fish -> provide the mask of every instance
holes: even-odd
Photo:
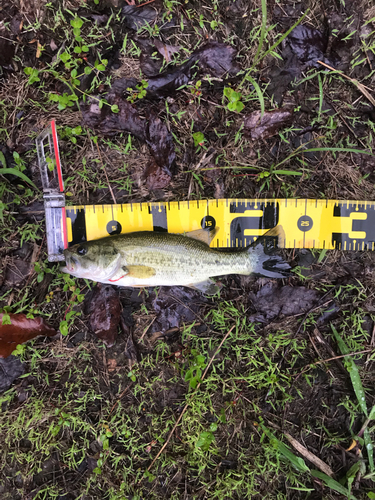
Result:
[[[270,249],[270,243],[282,245],[284,236],[283,227],[279,225],[269,231],[245,248],[233,251],[222,251],[210,248],[209,242],[213,235],[203,230],[194,231],[185,235],[161,232],[144,231],[115,235],[74,245],[64,250],[66,266],[60,269],[76,277],[89,279],[97,282],[128,287],[183,286],[195,288],[208,295],[214,295],[219,289],[211,278],[232,274],[248,275],[253,274],[274,278],[283,278],[289,275],[290,266]]]

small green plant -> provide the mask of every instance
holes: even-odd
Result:
[[[129,102],[134,103],[137,99],[141,99],[145,97],[147,93],[148,83],[146,80],[142,80],[136,87],[136,89],[128,88],[127,87],[127,91],[131,94],[127,99]]]
[[[78,54],[89,51],[89,47],[87,45],[83,44],[82,45],[83,39],[81,36],[81,27],[83,26],[84,22],[82,19],[77,16],[72,20],[71,19],[70,23],[73,28],[73,33],[75,37],[75,39],[80,45],[74,47],[74,52]]]
[[[53,102],[57,102],[58,104],[58,109],[61,110],[65,109],[68,107],[73,107],[77,100],[78,102],[78,97],[74,93],[70,94],[64,92],[63,95],[55,94],[51,93],[49,96],[49,100]]]
[[[66,126],[59,131],[61,138],[65,138],[70,140],[73,144],[77,144],[77,137],[81,135],[82,133],[82,128],[83,127],[79,126],[73,128],[68,126]],[[54,165],[52,169],[53,171],[54,167]]]
[[[61,334],[65,336],[68,335],[70,326],[73,324],[75,317],[79,316],[81,313],[71,308],[81,303],[84,299],[84,295],[80,293],[80,291],[77,287],[75,281],[67,274],[63,274],[62,277],[64,278],[65,282],[63,289],[64,292],[70,291],[72,292],[72,296],[70,300],[69,306],[63,320],[60,323],[59,327]]]
[[[195,445],[197,448],[201,448],[204,451],[208,451],[210,446],[214,439],[214,435],[213,432],[217,431],[217,427],[218,427],[216,423],[212,423],[210,426],[210,430],[208,431],[201,432],[197,441]]]
[[[192,136],[194,141],[194,145],[195,147],[202,146],[204,145],[205,139],[204,134],[201,132],[196,132],[192,134]]]
[[[200,98],[202,94],[201,88],[201,84],[202,84],[201,80],[198,80],[195,84],[190,86],[190,91],[191,93],[193,98],[191,99],[190,103],[193,103],[195,98],[199,99],[198,100],[198,104],[200,102]]]
[[[206,366],[205,356],[204,356],[194,349],[192,349],[191,354],[192,356],[190,362],[190,368],[186,371],[185,375],[184,380],[189,382],[190,388],[195,389],[201,380],[202,372]]]
[[[223,92],[225,97],[227,98],[229,102],[228,101],[227,107],[229,111],[234,111],[239,113],[243,110],[244,106],[243,102],[241,101],[242,97],[242,94],[233,90],[233,89],[229,87],[225,87]]]
[[[25,67],[24,70],[25,74],[29,76],[28,83],[28,85],[32,85],[33,83],[38,82],[40,81],[39,74],[39,70],[38,70],[35,68],[29,67]]]
[[[45,274],[49,274],[53,273],[53,270],[48,268],[44,262],[35,262],[34,266],[34,270],[37,275],[37,282],[39,283],[43,281]]]

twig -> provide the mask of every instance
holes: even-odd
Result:
[[[211,358],[202,376],[201,380],[194,391],[191,395],[181,413],[170,433],[165,443],[160,450],[150,465],[147,469],[149,471],[167,446],[172,436],[180,422],[189,405],[189,404],[199,389],[204,379],[206,374],[210,367],[215,357],[221,348],[223,344],[229,335],[232,331],[236,325],[233,325],[231,329],[225,335],[220,344]]]
[[[122,398],[130,388],[133,384],[133,382],[131,382],[124,390],[119,397],[112,407],[109,416],[110,416],[117,405],[118,405]]]
[[[100,151],[98,144],[97,142],[96,144],[98,152],[102,165],[105,175],[108,185],[114,204],[117,204],[117,202],[110,184],[109,181],[109,180],[105,167]]]
[[[332,71],[336,72],[353,83],[359,90],[371,103],[375,108],[375,100],[370,94],[367,90],[368,87],[367,87],[362,84],[357,80],[350,77],[346,75],[341,71],[334,68],[321,61],[318,60],[317,62],[326,67]]]
[[[299,376],[312,367],[316,365],[325,363],[331,361],[350,356],[353,356],[366,353],[373,351],[373,349],[367,349],[361,351],[340,355],[326,359],[317,361],[313,363],[306,365],[303,369],[299,374],[298,376]]]
[[[323,472],[329,476],[334,478],[334,473],[332,469],[323,461],[318,457],[312,453],[304,446],[295,439],[288,433],[284,432],[284,435],[291,445],[303,456],[312,463]]]

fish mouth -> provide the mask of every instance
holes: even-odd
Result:
[[[74,272],[74,266],[72,257],[69,255],[65,254],[65,261],[66,265],[60,269],[62,270],[60,271],[70,273]]]

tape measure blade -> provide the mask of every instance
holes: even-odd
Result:
[[[355,201],[297,199],[220,199],[218,200],[199,200],[175,202],[139,203],[116,205],[91,205],[71,207],[66,207],[68,241],[70,245],[76,242],[96,239],[110,235],[135,231],[167,231],[173,233],[182,233],[201,229],[220,229],[211,244],[212,247],[244,247],[276,225],[281,224],[285,233],[285,248],[298,248],[375,250],[375,202]]]

